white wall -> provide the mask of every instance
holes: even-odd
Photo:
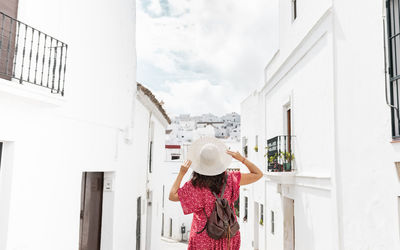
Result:
[[[65,98],[58,98],[46,91],[37,90],[40,93],[29,93],[30,98],[22,97],[21,93],[25,87],[0,79],[0,112],[2,119],[0,127],[0,140],[14,143],[13,164],[3,164],[5,171],[12,171],[11,187],[7,194],[11,197],[9,202],[0,206],[9,208],[9,222],[7,247],[1,249],[50,249],[78,249],[79,237],[79,221],[82,171],[116,171],[114,208],[113,241],[114,249],[134,248],[135,203],[134,186],[135,167],[131,164],[136,158],[133,145],[125,143],[124,129],[131,126],[132,106],[135,90],[135,1],[124,0],[112,4],[108,1],[45,0],[35,1],[19,0],[18,19],[69,44],[68,51]]]
[[[292,106],[292,131],[295,136],[294,147],[296,173],[292,175],[266,174],[266,231],[267,249],[283,249],[283,217],[282,198],[287,197],[295,200],[296,249],[398,249],[400,245],[398,211],[399,184],[394,164],[399,159],[400,143],[391,143],[390,110],[385,103],[385,81],[382,17],[385,13],[383,1],[368,2],[360,1],[351,2],[345,1],[313,1],[298,1],[298,18],[292,23],[290,19],[290,1],[280,1],[280,48],[266,68],[266,84],[259,94],[260,102],[265,97],[265,122],[266,139],[284,133],[284,120],[283,107],[289,100]],[[252,123],[252,118],[242,112],[242,130],[244,135],[249,134],[257,129]],[[275,234],[271,235],[270,210],[275,210]],[[360,44],[360,38],[366,34],[370,37]],[[242,108],[248,108],[249,98],[242,104]],[[251,207],[252,202],[249,198],[249,211],[253,211]],[[249,153],[252,149],[250,136],[249,145]],[[252,197],[250,189],[246,191]],[[244,237],[246,245],[248,239]]]
[[[338,195],[340,200],[339,209],[341,215],[340,226],[342,231],[341,238],[342,247],[346,249],[400,249],[399,237],[398,200],[400,185],[395,169],[394,162],[400,160],[400,143],[391,143],[390,110],[385,101],[385,86],[384,53],[382,16],[386,12],[382,1],[355,1],[350,4],[346,1],[335,1],[335,8],[336,18],[334,23],[336,40],[335,47],[336,54],[335,61],[335,113],[336,155],[335,162],[337,175]],[[359,18],[353,18],[350,9],[355,7],[363,2],[363,11],[359,13]],[[367,32],[370,38],[365,40],[360,47],[357,41],[360,35]]]
[[[265,237],[265,193],[266,191],[264,178],[254,184],[242,187],[240,195],[240,220],[242,243],[242,247],[245,249],[251,249],[256,245],[254,241],[255,230],[258,229],[258,243],[259,249],[265,249],[266,240]],[[266,142],[265,137],[265,120],[263,100],[260,96],[258,92],[255,91],[241,103],[241,137],[247,137],[248,147],[248,159],[254,163],[264,172],[266,168],[264,155]],[[264,225],[259,225],[259,220],[255,221],[255,203],[264,205]],[[245,196],[248,197],[248,215],[247,222],[243,221],[245,205]],[[256,136],[258,136],[258,152],[256,152],[254,148],[256,145]],[[248,172],[247,168],[242,165],[242,172]]]

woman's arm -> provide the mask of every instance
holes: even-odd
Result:
[[[240,186],[245,185],[253,183],[260,179],[263,175],[262,171],[254,164],[241,155],[239,152],[235,152],[227,150],[227,154],[231,155],[234,159],[235,159],[242,162],[249,169],[250,173],[241,173],[241,175]]]
[[[182,165],[175,181],[171,188],[169,196],[169,200],[172,201],[179,201],[178,190],[180,187],[181,182],[183,178],[191,164],[191,162],[190,160],[186,160],[184,164]]]

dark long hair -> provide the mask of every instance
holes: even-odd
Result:
[[[222,173],[218,175],[212,176],[208,176],[202,175],[194,171],[193,172],[191,181],[193,186],[201,188],[204,187],[209,189],[213,192],[217,194],[219,194],[222,188],[223,183],[225,174],[225,172]]]

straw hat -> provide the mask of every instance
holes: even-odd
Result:
[[[231,163],[232,157],[226,153],[227,147],[223,142],[214,137],[202,137],[193,142],[188,148],[187,159],[192,161],[191,168],[196,172],[202,175],[210,176],[214,176],[223,173]]]

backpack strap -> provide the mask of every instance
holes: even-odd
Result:
[[[207,227],[208,222],[208,218],[207,221],[205,225],[202,230],[201,230],[195,233],[199,234],[203,232]],[[207,218],[207,215],[204,208],[203,209],[204,213],[206,218]]]

